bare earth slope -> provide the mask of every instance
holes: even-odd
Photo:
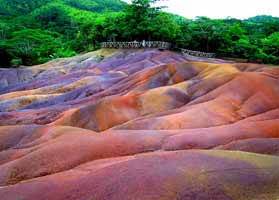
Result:
[[[175,52],[154,50],[102,50],[66,59],[60,59],[42,65],[21,69],[0,70],[0,200],[151,200],[155,199],[170,200],[202,200],[206,199],[219,200],[279,200],[279,68],[253,64],[234,63],[217,59],[204,59],[192,57],[185,57]]]

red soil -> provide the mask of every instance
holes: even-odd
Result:
[[[228,63],[222,60],[212,59],[205,62],[194,62],[192,57],[188,58],[170,51],[144,50],[103,50],[72,58],[56,61],[22,70],[0,70],[0,77],[6,84],[0,90],[0,200],[9,200],[142,200],[165,199],[202,200],[206,199],[219,200],[255,200],[259,199],[278,200],[279,193],[279,68],[247,63]],[[99,61],[100,55],[104,56],[105,60]]]

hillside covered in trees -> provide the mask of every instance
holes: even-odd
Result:
[[[227,57],[244,58],[251,62],[255,62],[273,64],[279,64],[279,18],[268,16],[258,16],[244,20],[232,19],[211,19],[204,17],[200,17],[194,20],[185,19],[183,17],[159,11],[159,8],[150,7],[150,3],[156,1],[147,1],[146,7],[141,7],[137,6],[146,1],[135,0],[133,5],[129,5],[119,0],[0,0],[0,65],[5,67],[8,66],[31,65],[43,63],[55,58],[72,56],[78,53],[94,50],[99,48],[99,43],[103,41],[156,40],[168,41],[174,44],[174,47],[178,47],[207,52],[214,52],[220,57]]]

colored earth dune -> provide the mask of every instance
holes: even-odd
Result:
[[[223,60],[187,57],[175,52],[151,49],[147,50],[124,50],[102,49],[97,51],[65,59],[59,59],[42,65],[25,68],[0,70],[0,200],[7,200],[234,200],[279,200],[279,67],[245,63],[235,63]]]

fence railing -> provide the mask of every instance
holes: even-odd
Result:
[[[212,53],[207,53],[198,51],[194,51],[185,49],[180,49],[183,54],[185,55],[189,55],[199,57],[213,58],[216,57],[216,54]]]
[[[135,41],[133,42],[102,42],[101,45],[102,48],[109,48],[126,49],[130,49],[149,48],[168,49],[172,48],[171,47],[171,43],[159,41],[145,41],[139,42]],[[188,56],[189,55],[199,57],[213,58],[217,55],[216,54],[212,53],[207,53],[198,51],[194,51],[186,49],[180,49],[183,54],[184,55]]]
[[[144,48],[154,48],[165,49],[169,49],[171,48],[171,44],[167,42],[157,41],[145,41],[139,42],[136,41],[132,42],[102,42],[101,45],[102,48],[123,48],[130,49],[135,48],[133,49]]]

